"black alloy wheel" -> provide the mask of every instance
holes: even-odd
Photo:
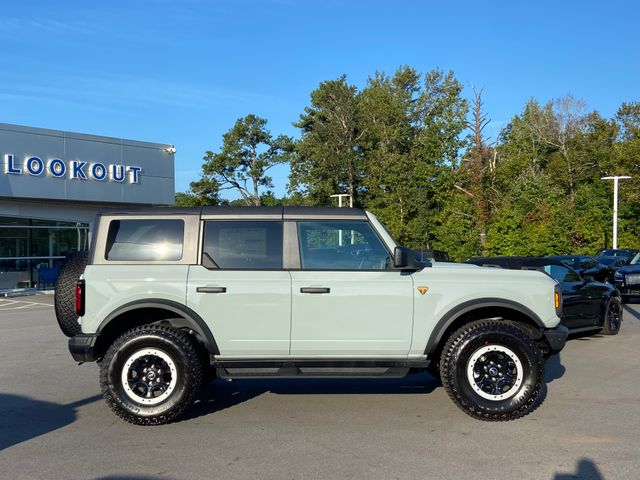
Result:
[[[440,370],[443,386],[454,403],[467,414],[475,418],[488,421],[506,421],[522,417],[537,408],[543,397],[544,362],[542,353],[535,343],[524,331],[513,324],[498,320],[479,320],[463,326],[452,335],[445,346],[440,363]]]
[[[119,416],[128,422],[141,425],[157,425],[171,422],[192,404],[204,384],[205,366],[203,361],[202,348],[194,337],[183,331],[160,325],[144,325],[123,333],[109,348],[100,364],[100,383],[104,398],[111,409]]]
[[[623,308],[620,300],[612,296],[608,301],[605,308],[605,314],[602,333],[609,335],[617,335],[619,332],[622,324]]]

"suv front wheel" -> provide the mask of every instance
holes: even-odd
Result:
[[[504,321],[488,320],[480,320],[465,325],[452,335],[445,346],[440,363],[440,371],[443,385],[448,394],[458,407],[474,418],[490,421],[502,421],[515,419],[524,416],[537,407],[541,398],[544,375],[544,366],[543,355],[532,339],[521,329]]]
[[[204,366],[197,342],[194,338],[185,332],[161,325],[144,325],[123,333],[109,348],[100,364],[100,384],[106,402],[115,413],[128,422],[143,425],[165,424],[173,420],[192,404],[203,384]]]

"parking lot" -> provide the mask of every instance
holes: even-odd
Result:
[[[0,300],[0,479],[172,479],[195,478],[228,479],[240,478],[291,479],[394,478],[463,479],[630,479],[639,477],[640,372],[640,305],[627,306],[621,333],[613,338],[598,335],[571,340],[560,355],[552,358],[547,367],[547,398],[540,408],[518,422],[486,423],[471,419],[457,409],[431,377],[424,373],[397,380],[288,380],[212,382],[197,403],[179,423],[157,427],[137,427],[121,421],[106,407],[99,393],[96,364],[77,366],[68,353],[66,343],[55,322],[51,296],[41,295]]]

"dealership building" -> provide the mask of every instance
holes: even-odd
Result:
[[[35,287],[48,288],[55,280],[59,267],[67,254],[88,249],[90,232],[97,212],[110,208],[170,205],[174,203],[174,146],[167,144],[160,144],[6,124],[0,123],[0,289]]]

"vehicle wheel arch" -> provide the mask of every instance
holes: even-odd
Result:
[[[542,331],[545,327],[541,319],[527,307],[516,302],[502,299],[479,299],[462,303],[451,309],[440,318],[433,329],[426,345],[425,354],[437,361],[444,345],[450,335],[465,324],[482,319],[495,319],[514,324],[522,329],[536,341],[543,337]]]
[[[133,302],[124,305],[115,310],[102,321],[96,332],[99,336],[96,345],[96,358],[102,357],[111,343],[117,339],[121,334],[133,328],[148,324],[165,324],[177,329],[188,330],[194,335],[210,354],[216,355],[220,353],[214,337],[206,323],[197,313],[185,306],[178,303],[161,299],[152,299]]]

